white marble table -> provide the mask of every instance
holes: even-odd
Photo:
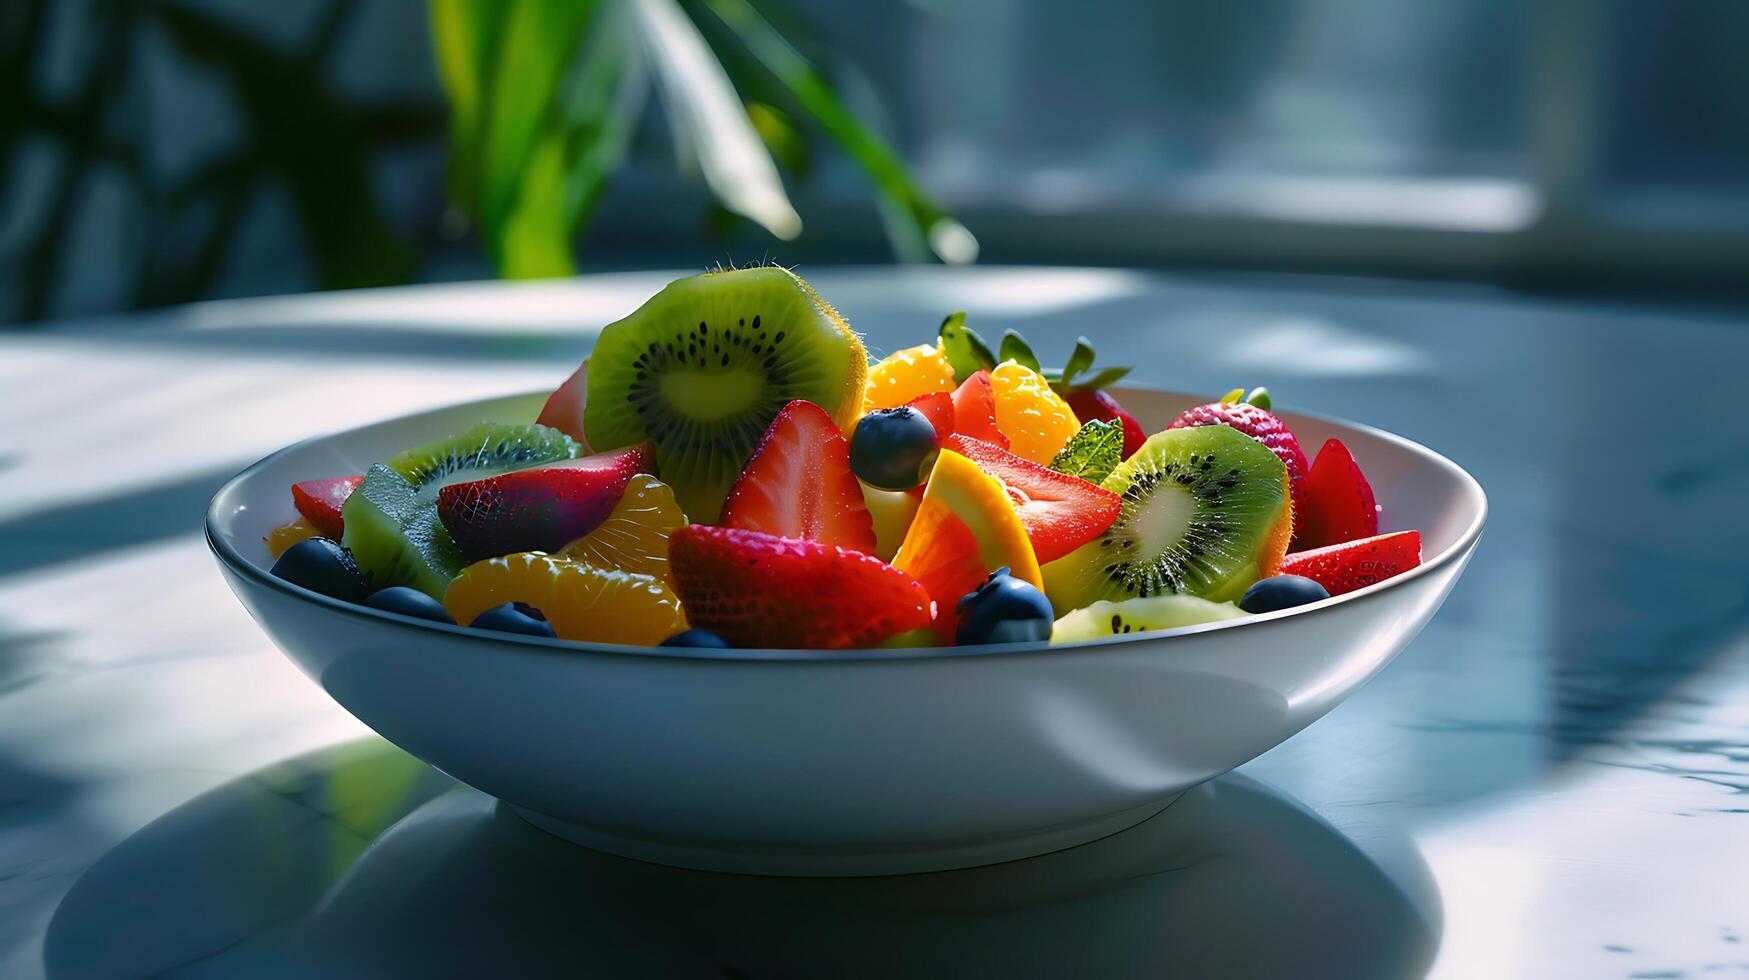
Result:
[[[669,275],[617,275],[530,286],[481,284],[215,303],[135,317],[0,334],[0,976],[777,975],[908,974],[1280,976],[1707,977],[1749,973],[1749,419],[1740,401],[1749,357],[1749,315],[1560,301],[1444,286],[990,268],[975,270],[803,270],[881,350],[914,341],[948,310],[967,307],[984,328],[1017,327],[1048,351],[1084,333],[1144,382],[1207,392],[1267,382],[1281,404],[1375,422],[1443,450],[1479,476],[1493,498],[1491,527],[1444,612],[1386,673],[1312,729],[1135,830],[1073,852],[983,871],[890,881],[790,882],[690,874],[609,859],[557,844],[375,738],[279,656],[225,590],[197,532],[210,490],[245,463],[297,438],[423,407],[555,383],[588,347],[592,329],[636,305]]]

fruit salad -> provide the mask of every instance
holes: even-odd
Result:
[[[592,642],[653,646],[835,649],[1090,640],[1270,613],[1357,590],[1419,565],[1418,532],[1379,533],[1379,507],[1358,459],[1336,438],[1308,456],[1263,389],[1235,389],[1150,432],[1109,389],[1128,369],[1096,366],[1094,346],[1081,338],[1058,368],[1046,368],[1024,338],[1010,330],[992,345],[955,312],[929,341],[873,360],[844,318],[801,278],[778,266],[711,272],[672,283],[627,317],[603,328],[592,353],[524,423],[484,422],[436,442],[409,448],[356,474],[315,474],[289,488],[297,517],[267,535],[275,576],[343,601],[470,628]]]

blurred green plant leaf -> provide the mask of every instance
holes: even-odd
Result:
[[[629,8],[622,1],[606,4],[590,29],[563,100],[562,115],[570,161],[565,194],[565,214],[574,229],[588,219],[612,175],[622,163],[640,118],[649,84],[646,64]]]
[[[365,149],[368,144],[359,117],[342,103],[319,72],[320,61],[278,49],[226,21],[175,5],[165,4],[150,8],[179,51],[227,76],[250,130],[257,165],[282,179],[302,223],[316,267],[317,279],[323,288],[342,288],[400,283],[410,280],[416,265],[415,249],[386,225],[377,206]]]
[[[587,22],[600,4],[594,0],[525,0],[509,5],[492,74],[493,81],[486,96],[481,168],[481,218],[508,275],[526,274],[507,265],[511,224],[524,233],[553,221],[565,232],[559,238],[568,257],[569,227],[564,225],[564,139],[558,120],[558,91]],[[554,209],[551,216],[514,215],[520,201],[532,193],[542,206]],[[530,181],[546,181],[552,187],[527,188]],[[540,171],[531,166],[538,151],[543,157]],[[569,272],[569,258],[560,263]],[[493,231],[502,231],[494,243]]]
[[[487,97],[498,52],[498,39],[509,8],[504,5],[473,0],[431,0],[430,11],[434,53],[451,109],[448,189],[451,206],[470,211],[478,204],[480,158],[474,149],[480,145],[484,124]]]
[[[673,0],[634,0],[641,34],[651,53],[652,69],[681,153],[695,162],[708,185],[723,206],[758,223],[778,238],[788,240],[800,233],[802,224],[783,188],[776,167],[725,72],[697,28]]]
[[[714,12],[815,119],[833,141],[857,162],[870,178],[885,208],[903,217],[940,260],[952,263],[972,262],[979,247],[969,230],[946,214],[918,188],[899,156],[848,109],[835,87],[786,40],[748,0],[703,0],[704,5]]]
[[[851,114],[838,94],[757,11],[739,0],[707,1],[724,26],[714,29],[734,77],[695,21],[678,0],[522,0],[514,5],[480,0],[431,0],[431,23],[439,68],[452,108],[450,187],[451,204],[477,216],[485,243],[502,275],[523,277],[562,274],[573,270],[571,243],[624,160],[652,82],[659,93],[682,165],[695,167],[721,206],[788,240],[803,227],[779,176],[778,164],[800,177],[810,168],[809,143],[790,116],[803,112],[870,174],[894,245],[904,257],[969,261],[977,252],[974,238],[921,194],[895,153]]]

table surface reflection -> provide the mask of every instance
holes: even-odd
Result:
[[[220,582],[197,530],[210,491],[247,462],[298,438],[404,412],[554,383],[587,348],[594,328],[630,309],[671,276],[629,273],[538,285],[477,284],[224,302],[0,335],[0,976],[597,974],[706,976],[963,974],[1208,976],[1701,977],[1749,971],[1749,643],[1749,417],[1734,401],[1749,354],[1749,315],[1556,300],[1449,286],[1091,270],[804,270],[880,351],[916,342],[949,310],[965,308],[988,333],[1012,326],[1049,352],[1084,334],[1143,383],[1211,392],[1266,382],[1283,406],[1369,421],[1435,447],[1474,472],[1491,494],[1490,528],[1442,614],[1387,672],[1309,730],[1132,831],[1059,855],[971,872],[849,882],[748,879],[659,869],[564,847],[369,735],[273,650]]]

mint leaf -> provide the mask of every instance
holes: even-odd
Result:
[[[1013,360],[1035,372],[1041,371],[1041,365],[1030,346],[1018,332],[1010,329],[1004,333],[999,350],[999,362]]]
[[[956,381],[961,382],[974,373],[994,367],[998,362],[985,341],[973,330],[966,326],[967,315],[963,310],[949,315],[944,319],[938,332],[938,346],[954,371]]]
[[[1081,478],[1096,484],[1102,482],[1121,461],[1124,438],[1121,424],[1114,421],[1093,420],[1084,424],[1049,464],[1052,470]]]

